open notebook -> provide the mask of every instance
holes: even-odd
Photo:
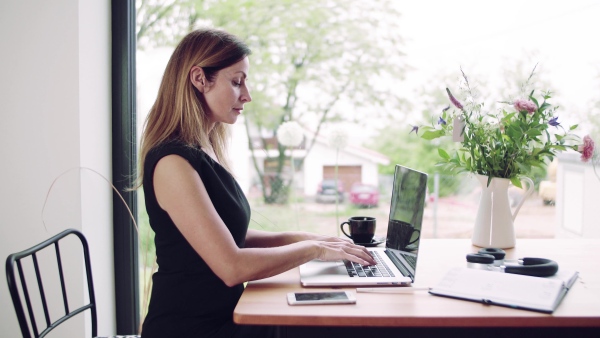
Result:
[[[387,285],[406,285],[414,282],[416,272],[422,222],[427,185],[427,174],[396,164],[393,183],[389,217],[389,223],[385,247],[368,248],[378,262],[377,266],[365,267],[346,261],[340,261],[330,262],[315,260],[306,263],[300,266],[300,276],[302,286],[364,286]],[[391,223],[399,223],[408,224],[416,230],[407,235],[405,225],[392,227]],[[404,246],[407,241],[415,241],[411,244]]]
[[[573,285],[578,276],[578,272],[560,269],[554,277],[537,277],[473,269],[462,267],[457,267],[449,270],[437,286],[431,288],[429,292],[435,295],[479,302],[490,305],[497,305],[520,309],[551,313],[557,308],[566,294]]]

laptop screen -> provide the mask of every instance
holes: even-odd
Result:
[[[386,247],[388,254],[393,261],[401,261],[408,271],[408,275],[414,280],[416,262],[421,235],[422,223],[426,199],[427,185],[427,174],[402,166],[396,164],[394,177],[387,234]]]

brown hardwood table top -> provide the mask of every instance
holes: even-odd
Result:
[[[561,268],[579,271],[579,277],[553,315],[442,297],[431,295],[425,290],[407,294],[377,293],[357,293],[355,288],[303,288],[300,284],[298,267],[276,276],[248,283],[246,288],[234,311],[234,321],[240,324],[290,326],[352,326],[389,327],[600,327],[600,239],[517,239],[516,248],[506,250],[508,259],[527,257],[541,257],[555,260]],[[466,266],[465,254],[478,251],[468,239],[422,239],[414,286],[434,287],[451,267]],[[318,305],[288,306],[286,298],[286,293],[326,290],[339,289],[355,292],[357,300],[356,305]]]

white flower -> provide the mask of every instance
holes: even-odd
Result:
[[[347,131],[343,128],[339,127],[340,128],[336,128],[330,132],[329,138],[329,142],[330,146],[337,149],[341,149],[347,146],[349,136]]]
[[[277,131],[277,138],[278,142],[284,146],[291,147],[296,147],[300,145],[304,138],[304,134],[302,129],[299,124],[293,121],[288,121],[290,122],[285,122],[280,125]]]

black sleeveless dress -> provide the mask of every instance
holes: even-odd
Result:
[[[142,334],[143,338],[206,337],[261,337],[270,335],[257,327],[239,326],[234,324],[232,320],[233,311],[244,289],[243,284],[229,287],[220,280],[191,246],[179,231],[167,213],[159,206],[156,198],[152,179],[157,162],[167,155],[176,154],[186,159],[199,174],[218,213],[228,228],[238,247],[243,248],[250,218],[250,208],[247,200],[241,189],[231,174],[201,150],[175,142],[171,142],[160,146],[150,151],[145,159],[143,183],[146,207],[151,227],[154,231],[158,270],[153,276],[153,284],[148,313],[143,324]]]

